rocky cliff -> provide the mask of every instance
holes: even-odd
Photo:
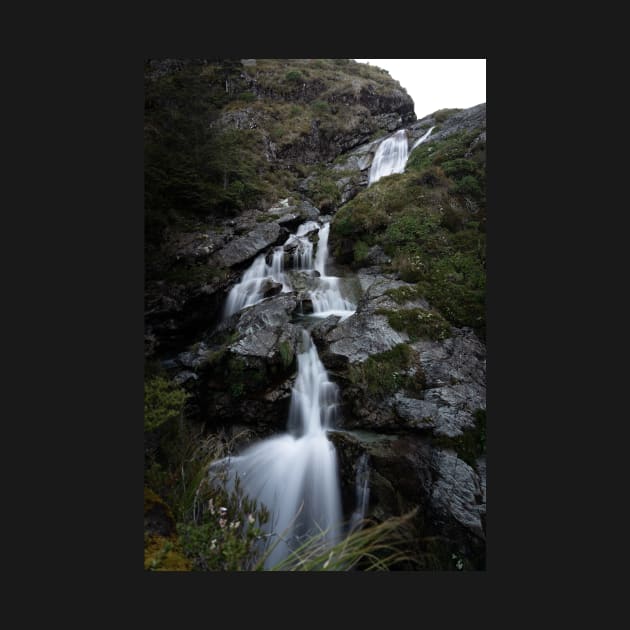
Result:
[[[354,510],[357,464],[367,456],[371,488],[368,516],[378,521],[417,507],[414,568],[485,569],[485,104],[466,110],[442,110],[417,122],[410,97],[386,72],[347,60],[241,60],[159,60],[146,63],[146,284],[145,351],[148,379],[163,378],[188,395],[185,415],[210,433],[248,431],[251,439],[284,430],[296,367],[300,326],[308,326],[329,374],[341,388],[342,410],[340,425],[331,437],[339,455],[346,517]],[[330,244],[336,263],[358,303],[355,315],[304,322],[306,276],[287,294],[269,285],[267,299],[225,318],[226,295],[256,255],[283,245],[290,256],[290,236],[301,222],[331,217]],[[411,151],[404,172],[384,178],[368,187],[368,173],[380,141],[403,128]],[[147,475],[153,486],[165,483],[157,473]],[[411,150],[431,128],[428,138]]]

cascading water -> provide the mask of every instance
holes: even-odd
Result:
[[[338,387],[331,382],[308,333],[302,330],[302,351],[297,356],[298,372],[291,398],[288,428],[290,432],[261,442],[245,450],[241,455],[218,462],[215,466],[227,470],[228,487],[233,486],[237,475],[245,493],[263,503],[270,510],[271,518],[265,529],[272,536],[268,543],[273,549],[265,562],[266,569],[273,566],[286,557],[300,538],[324,531],[325,542],[332,545],[341,538],[341,504],[336,450],[326,437],[326,430],[334,425],[338,401]]]
[[[326,317],[332,314],[340,316],[342,320],[355,313],[356,305],[341,294],[341,278],[334,276],[327,276],[325,268],[328,257],[328,241],[330,230],[330,222],[320,226],[316,221],[307,221],[299,226],[296,234],[290,236],[284,246],[273,249],[271,265],[267,263],[265,255],[261,254],[256,258],[239,283],[232,287],[226,302],[224,316],[228,317],[243,308],[256,304],[264,299],[268,280],[282,285],[282,292],[292,291],[291,281],[285,272],[284,264],[286,251],[292,251],[290,258],[292,267],[297,270],[310,271],[316,270],[320,276],[314,280],[316,287],[307,293],[313,304],[313,317]],[[313,242],[306,236],[315,230],[320,230],[316,256],[313,260]]]
[[[391,174],[403,172],[408,156],[408,143],[406,131],[401,129],[391,136],[382,141],[377,150],[370,168],[368,182],[368,187],[383,177]]]
[[[435,126],[433,126],[429,128],[429,129],[426,133],[415,142],[411,149],[412,152],[417,146],[418,146],[427,140]]]
[[[369,501],[369,475],[368,458],[367,453],[363,453],[360,457],[357,463],[357,468],[355,485],[356,499],[356,507],[351,517],[350,526],[350,531],[360,529],[366,512]]]
[[[260,254],[244,274],[241,282],[233,286],[227,298],[224,314],[227,317],[247,306],[255,304],[263,299],[266,281],[282,284],[282,292],[286,292],[291,290],[283,271],[284,251],[282,247],[277,247],[273,251],[271,264],[267,264],[265,254]]]
[[[309,293],[313,306],[313,315],[319,317],[326,317],[332,314],[340,316],[342,320],[353,314],[356,309],[356,305],[342,295],[340,288],[340,277],[327,276],[325,268],[328,255],[328,241],[330,230],[330,223],[326,223],[319,231],[319,238],[317,251],[313,268],[320,274],[317,287]]]

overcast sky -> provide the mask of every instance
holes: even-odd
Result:
[[[369,63],[387,70],[392,78],[399,81],[414,101],[416,117],[420,119],[441,108],[468,108],[486,101],[486,59],[356,59],[357,62]]]

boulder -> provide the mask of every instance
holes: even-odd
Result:
[[[230,267],[245,263],[264,250],[274,245],[281,245],[289,237],[289,231],[285,228],[281,227],[277,222],[269,222],[267,223],[259,224],[247,234],[232,240],[224,247],[214,255],[213,261],[218,264],[225,267]]]

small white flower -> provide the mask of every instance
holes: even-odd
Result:
[[[250,524],[254,524],[255,520],[254,516],[251,514],[249,514],[248,517],[248,521]]]

